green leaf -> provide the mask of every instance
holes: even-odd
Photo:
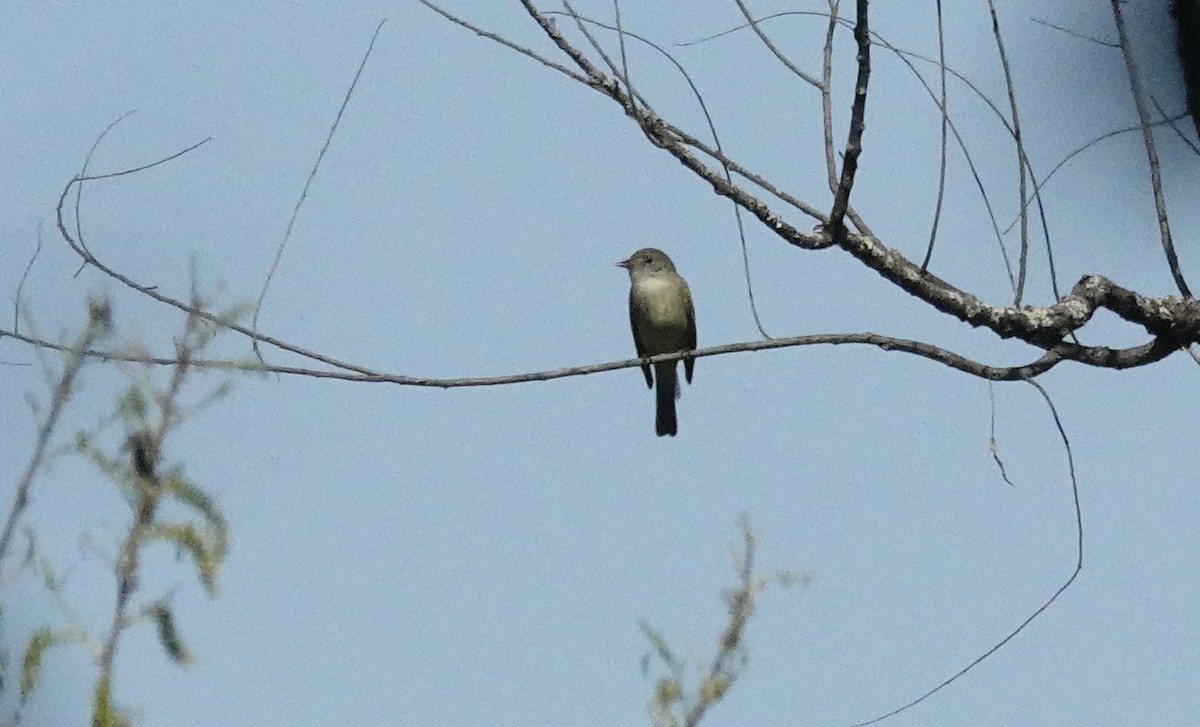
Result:
[[[674,655],[665,639],[660,632],[643,621],[640,626],[644,634],[650,642],[655,654],[673,673],[678,674],[682,666]],[[648,671],[648,659],[643,661],[643,672]]]
[[[214,531],[227,532],[227,526],[223,515],[207,493],[184,478],[181,472],[173,469],[164,479],[163,485],[166,490],[182,503],[197,512]]]
[[[46,587],[49,592],[59,600],[62,600],[63,596],[62,586],[53,565],[49,559],[43,556],[39,558],[39,567]]]
[[[144,421],[146,417],[148,409],[148,405],[145,394],[139,386],[132,386],[127,390],[125,394],[118,399],[118,409],[125,417],[139,421]]]
[[[718,678],[710,678],[705,681],[701,691],[701,696],[704,701],[711,702],[719,700],[724,694],[729,687],[729,683],[726,679]]]
[[[253,305],[248,301],[243,301],[234,303],[222,310],[217,316],[220,324],[225,327],[249,316],[253,309]]]
[[[34,632],[27,644],[22,662],[20,685],[20,697],[22,704],[37,686],[41,673],[41,668],[45,654],[50,648],[64,644],[77,643],[83,640],[83,634],[76,630],[57,629],[49,627],[43,627]]]
[[[165,540],[190,554],[197,568],[197,574],[209,595],[214,595],[216,590],[215,579],[224,554],[221,547],[215,548],[209,543],[204,532],[192,524],[161,523],[153,526],[147,530],[145,536],[147,540]]]
[[[131,721],[115,707],[112,702],[110,674],[105,672],[98,679],[94,691],[93,720],[92,727],[130,727]]]
[[[655,698],[659,705],[665,707],[682,699],[682,688],[678,681],[674,679],[664,678],[659,678],[657,685]]]
[[[178,664],[187,665],[192,663],[192,656],[183,644],[178,632],[174,623],[173,613],[165,603],[159,601],[148,608],[149,615],[155,620],[157,627],[160,644],[169,657]]]

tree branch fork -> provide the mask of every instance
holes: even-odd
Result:
[[[866,1],[858,1],[855,34],[858,66],[844,172],[835,191],[831,214],[821,216],[805,205],[800,211],[818,219],[813,232],[804,232],[785,221],[781,215],[756,196],[728,180],[719,170],[701,160],[695,152],[709,156],[726,170],[761,186],[758,176],[641,105],[630,89],[622,88],[620,79],[604,72],[566,38],[549,17],[529,0],[520,1],[550,40],[577,65],[584,75],[570,74],[617,103],[636,122],[651,143],[675,156],[677,160],[711,185],[713,190],[752,214],[787,243],[806,250],[839,247],[895,285],[937,309],[975,327],[986,327],[1002,338],[1015,338],[1047,351],[1047,355],[1110,368],[1124,368],[1151,363],[1200,339],[1200,303],[1190,297],[1169,296],[1151,298],[1135,293],[1100,275],[1085,275],[1068,294],[1046,307],[992,306],[938,278],[882,242],[862,225],[847,202],[853,182],[852,156],[856,164],[861,145],[870,62]],[[1128,350],[1065,343],[1065,338],[1084,326],[1099,308],[1107,308],[1125,320],[1138,324],[1155,338],[1151,342]],[[841,222],[844,211],[859,231],[851,231]]]
[[[1002,339],[1017,339],[1042,350],[1038,359],[1020,366],[1000,367],[981,363],[931,344],[871,333],[816,334],[721,345],[688,353],[697,357],[806,345],[858,344],[914,354],[982,378],[999,381],[1032,378],[1066,360],[1098,367],[1124,369],[1153,363],[1200,340],[1200,302],[1190,297],[1170,296],[1151,298],[1132,291],[1101,275],[1084,275],[1070,292],[1049,306],[993,306],[942,280],[884,244],[864,224],[848,202],[853,179],[844,175],[834,191],[833,208],[828,216],[786,195],[731,159],[657,115],[615,77],[605,73],[565,39],[551,20],[525,2],[527,10],[583,73],[531,56],[616,101],[654,145],[666,151],[723,195],[754,216],[786,242],[807,251],[839,247],[901,289],[958,320],[991,330]],[[133,280],[99,260],[78,235],[72,235],[65,218],[66,202],[73,187],[140,171],[174,159],[196,147],[190,148],[149,165],[105,175],[79,175],[65,185],[57,208],[59,233],[86,266],[160,302],[321,366],[317,368],[269,364],[263,361],[195,360],[190,365],[403,385],[439,387],[488,386],[568,377],[682,358],[683,353],[510,375],[448,379],[394,374],[345,361],[275,338]],[[1140,346],[1119,349],[1068,342],[1101,307],[1142,328],[1153,338]],[[865,3],[860,3],[859,70],[852,113],[850,147],[858,147],[863,130],[869,44],[866,39]],[[818,222],[810,233],[799,230],[761,199],[726,178],[724,170],[761,187]],[[88,357],[180,366],[174,358],[89,349]],[[69,350],[69,346],[24,335],[14,327],[12,331],[0,329],[0,336],[51,349]],[[721,170],[700,159],[697,152],[713,159]],[[852,230],[841,222],[843,212]]]

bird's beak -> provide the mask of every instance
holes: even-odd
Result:
[[[631,264],[630,260],[626,259],[616,263],[614,263],[615,266],[623,268],[627,270],[629,269]]]

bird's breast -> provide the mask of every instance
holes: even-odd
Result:
[[[650,276],[636,282],[631,289],[631,304],[640,323],[660,334],[679,339],[678,343],[671,341],[673,345],[686,346],[684,338],[688,324],[688,313],[687,308],[688,294],[682,283],[676,279],[657,276]]]

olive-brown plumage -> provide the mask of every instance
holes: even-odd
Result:
[[[643,248],[616,265],[628,270],[631,282],[629,300],[630,321],[637,355],[643,358],[668,353],[693,350],[696,346],[696,327],[693,302],[687,283],[677,272],[670,258],[663,251],[653,248]],[[648,388],[656,386],[656,434],[675,436],[677,432],[675,402],[679,394],[676,361],[654,364],[654,376],[648,363],[642,367]],[[684,358],[685,379],[691,384],[694,368],[694,358]]]

